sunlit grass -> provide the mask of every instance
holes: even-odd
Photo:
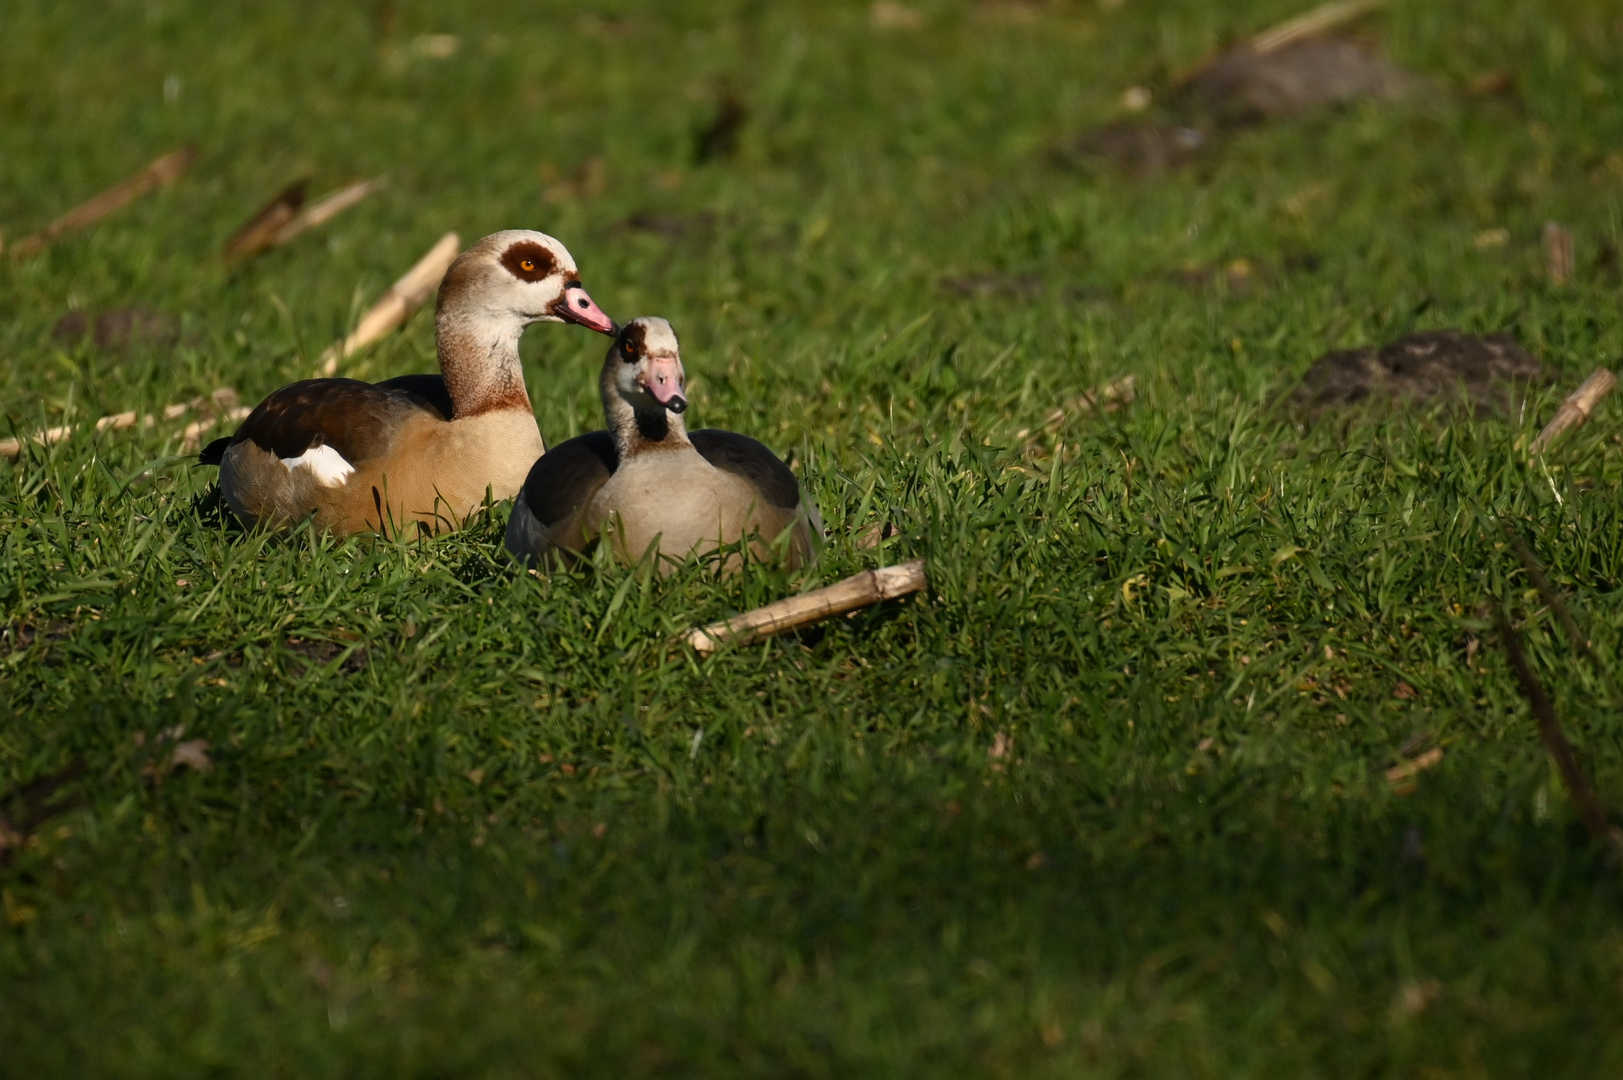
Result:
[[[565,7],[280,4],[255,14],[194,3],[23,5],[0,22],[0,225],[9,241],[183,142],[202,151],[188,178],[26,262],[0,256],[0,402],[18,433],[236,386],[250,400],[295,377],[445,229],[543,228],[568,243],[594,296],[613,316],[666,315],[682,336],[697,423],[746,431],[791,456],[831,530],[811,571],[655,576],[604,565],[543,578],[514,571],[499,551],[505,507],[457,536],[415,543],[238,534],[209,510],[210,473],[177,456],[172,427],[83,435],[0,466],[0,791],[83,760],[64,809],[0,870],[0,1073],[42,1075],[1605,1075],[1618,1069],[1623,887],[1578,826],[1490,632],[1484,597],[1504,596],[1602,793],[1623,804],[1623,728],[1600,683],[1551,624],[1494,519],[1520,528],[1606,658],[1623,636],[1623,464],[1614,403],[1537,465],[1517,449],[1586,372],[1623,352],[1617,304],[1622,131],[1617,16],[1606,3],[1577,1],[1479,11],[1399,4],[1370,24],[1392,59],[1432,78],[1437,94],[1402,106],[1354,108],[1245,134],[1189,173],[1146,179],[1073,171],[1050,151],[1223,42],[1295,12],[1294,5],[919,4],[919,29],[876,29],[867,4]],[[1318,353],[1434,327],[1511,331],[1558,376],[1515,417],[1396,409],[1302,423],[1278,403]],[[930,593],[702,661],[674,642],[687,628],[877,564],[925,556]],[[216,253],[252,209],[300,173],[319,191],[378,174],[388,187],[326,228],[232,272]],[[596,424],[601,338],[540,326],[525,339],[530,391],[549,442]],[[179,343],[112,354],[51,339],[62,313],[136,305],[175,317]],[[433,368],[431,320],[421,317],[348,369],[368,379]],[[750,109],[735,157],[698,165],[693,145],[729,87]],[[1579,280],[1550,287],[1536,237],[1551,217],[1579,237]],[[1088,388],[1131,373],[1138,397],[1123,410],[1044,421]],[[1259,272],[1247,291],[1184,284],[1178,272],[1245,261]],[[1384,773],[1417,744],[1446,752],[1405,794]],[[1458,88],[1496,67],[1516,72],[1517,98],[1471,98]],[[207,739],[212,771],[163,770],[176,740]],[[1035,281],[982,297],[941,287],[971,274]],[[905,532],[876,553],[853,537],[883,517]],[[413,47],[421,33],[457,33],[449,58]],[[627,227],[637,213],[676,220],[666,234]]]

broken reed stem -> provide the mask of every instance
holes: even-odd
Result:
[[[1387,782],[1395,787],[1414,779],[1419,773],[1440,764],[1446,754],[1442,747],[1435,747],[1411,759],[1403,761],[1385,771],[1384,776]]]
[[[414,310],[434,294],[448,269],[460,251],[460,240],[456,232],[448,232],[364,314],[354,331],[344,341],[329,348],[322,354],[317,371],[318,377],[330,377],[335,373],[341,360],[382,338],[402,325]]]
[[[1617,706],[1623,709],[1623,697],[1606,668],[1556,590],[1552,586],[1532,552],[1519,533],[1502,517],[1498,522],[1505,536],[1517,554],[1544,603],[1556,614],[1574,647],[1590,661]]]
[[[699,654],[709,654],[725,643],[744,645],[787,630],[807,625],[847,612],[919,591],[927,586],[926,560],[921,558],[907,563],[862,572],[832,585],[780,601],[689,632],[684,640]]]
[[[900,514],[893,514],[892,518],[873,522],[854,539],[854,547],[860,550],[870,550],[876,548],[885,541],[901,537]]]
[[[187,402],[168,405],[160,413],[142,416],[133,410],[101,417],[92,424],[95,431],[118,430],[138,426],[151,427],[160,420],[171,421],[191,412],[202,410],[216,418],[223,412],[233,411],[239,397],[233,388],[226,387]],[[24,437],[17,437],[0,440],[0,456],[16,457],[25,443],[34,443],[44,446],[51,445],[68,437],[82,425],[69,424],[49,428]]]
[[[345,210],[355,205],[384,185],[382,177],[354,183],[331,194],[305,208],[295,217],[277,230],[271,238],[269,246],[273,247],[282,245],[306,231],[324,224]]]
[[[1575,271],[1575,253],[1572,232],[1553,220],[1545,223],[1543,227],[1543,236],[1547,265],[1547,271],[1552,283],[1556,285],[1565,285],[1573,278]]]
[[[40,231],[19,241],[13,249],[13,257],[24,258],[37,253],[60,235],[90,225],[123,207],[142,195],[172,182],[180,177],[195,160],[196,148],[187,147],[156,159],[135,175],[58,217]]]
[[[307,181],[300,179],[290,184],[259,210],[228,241],[223,251],[226,260],[245,260],[273,246],[278,232],[296,217],[305,200]]]
[[[1302,40],[1317,36],[1384,6],[1385,0],[1339,0],[1320,6],[1253,36],[1250,41],[1251,48],[1257,55],[1266,55]]]
[[[1623,855],[1623,830],[1611,823],[1599,798],[1578,763],[1572,747],[1561,728],[1552,706],[1521,648],[1520,640],[1497,598],[1491,598],[1499,635],[1525,696],[1538,723],[1541,739],[1547,751],[1555,761],[1563,781],[1584,825],[1593,838],[1607,846],[1617,855]]]
[[[1615,387],[1617,380],[1609,370],[1598,367],[1563,403],[1555,415],[1534,440],[1529,449],[1530,454],[1541,454],[1568,429],[1580,425],[1588,420],[1597,404]]]

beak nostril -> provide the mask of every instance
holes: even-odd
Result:
[[[590,301],[585,298],[581,298],[577,301],[579,308],[585,309],[590,306]]]

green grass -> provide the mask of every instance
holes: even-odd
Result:
[[[460,535],[413,544],[239,535],[199,508],[213,475],[175,457],[174,427],[80,436],[0,467],[0,790],[84,760],[60,813],[0,870],[0,1074],[16,1076],[1602,1076],[1623,1067],[1623,880],[1578,826],[1480,606],[1503,595],[1600,791],[1623,805],[1623,717],[1535,595],[1493,518],[1520,528],[1606,658],[1623,640],[1623,457],[1616,402],[1532,468],[1516,449],[1588,370],[1623,353],[1616,275],[1600,256],[1623,243],[1623,23],[1605,0],[1393,5],[1370,23],[1393,60],[1431,77],[1440,92],[1410,105],[1354,108],[1245,134],[1192,172],[1146,180],[1071,170],[1051,150],[1224,41],[1295,13],[1297,4],[924,4],[921,30],[876,31],[865,4],[541,5],[316,4],[24,3],[10,5],[0,37],[0,227],[14,240],[161,153],[192,141],[202,154],[186,179],[28,261],[0,260],[0,402],[16,432],[236,386],[252,399],[295,377],[441,232],[540,227],[568,243],[595,298],[617,318],[661,313],[681,332],[697,422],[749,432],[792,455],[833,536],[813,572],[517,574],[499,554],[505,508]],[[1519,417],[1392,411],[1300,425],[1276,403],[1320,352],[1434,327],[1511,331],[1560,375]],[[930,559],[929,595],[702,661],[671,642],[685,628],[889,560]],[[386,172],[390,186],[325,229],[228,274],[215,253],[252,208],[301,171],[318,191]],[[600,337],[541,326],[524,343],[537,415],[552,442],[595,424]],[[135,304],[179,317],[180,344],[113,355],[50,340],[60,314]],[[433,369],[431,321],[423,317],[352,366],[361,378]],[[736,158],[697,165],[692,147],[727,84],[751,109]],[[1040,422],[1087,387],[1131,372],[1140,396],[1120,414]],[[1547,285],[1536,234],[1553,217],[1579,237],[1579,281]],[[1244,258],[1269,272],[1245,295],[1178,284],[1174,271]],[[944,275],[1042,275],[1040,295],[962,299],[939,289]],[[152,777],[175,725],[208,742],[214,769]],[[1407,796],[1382,775],[1417,734],[1447,749]],[[698,220],[677,240],[615,228],[639,210]],[[1457,88],[1499,67],[1516,72],[1519,99],[1469,98]],[[907,535],[875,554],[850,538],[895,507]],[[461,35],[449,60],[409,54],[426,31]],[[560,188],[596,155],[599,182]]]

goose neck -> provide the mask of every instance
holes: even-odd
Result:
[[[494,411],[531,408],[524,380],[518,345],[524,326],[515,319],[476,319],[456,311],[442,312],[436,318],[437,351],[440,365],[456,418],[475,416]]]

